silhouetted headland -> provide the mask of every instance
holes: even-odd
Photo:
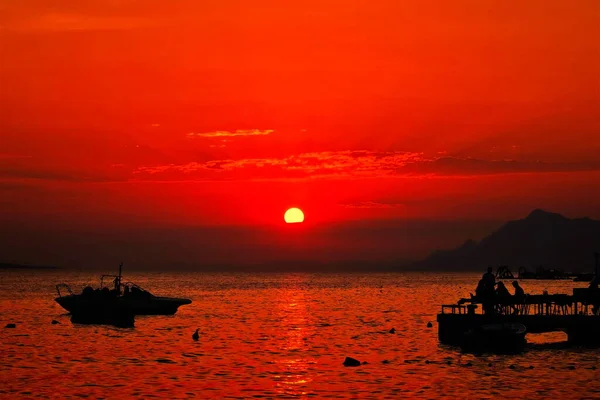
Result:
[[[515,270],[520,266],[537,266],[542,265],[548,268],[558,268],[576,272],[591,272],[594,267],[593,254],[600,249],[600,222],[587,218],[570,219],[558,214],[536,209],[523,219],[507,222],[500,228],[478,242],[469,239],[461,246],[455,249],[434,251],[428,258],[410,265],[411,269],[424,270],[474,270],[491,265],[508,265]]]

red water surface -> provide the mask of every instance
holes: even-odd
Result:
[[[97,284],[99,274],[62,271],[4,271],[0,277],[0,336],[1,340],[0,397],[21,398],[235,398],[405,398],[600,398],[600,350],[537,345],[541,341],[563,339],[560,333],[531,338],[536,344],[520,355],[464,355],[459,349],[438,344],[435,317],[442,303],[451,303],[473,291],[478,279],[478,274],[263,274],[139,273],[126,277],[157,294],[192,298],[193,304],[181,308],[175,316],[137,317],[135,329],[74,325],[55,301],[54,283],[66,281],[78,290],[89,284]],[[586,284],[563,281],[522,281],[527,293],[571,293],[573,287],[582,287]],[[341,364],[347,355],[369,363],[356,368],[346,368]],[[193,342],[191,335],[198,327],[200,340]],[[17,329],[1,328],[8,323],[17,323]],[[52,318],[61,324],[51,325]],[[431,320],[433,328],[425,327]]]

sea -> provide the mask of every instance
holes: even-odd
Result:
[[[67,283],[77,292],[87,285],[98,286],[100,272],[56,270],[0,270],[0,398],[84,398],[103,399],[156,398],[178,399],[189,398],[225,399],[280,398],[397,399],[401,398],[526,399],[600,399],[600,350],[566,346],[564,332],[528,335],[526,352],[516,355],[468,354],[455,347],[439,344],[436,317],[442,306],[473,293],[481,274],[401,273],[265,273],[133,272],[125,277],[157,295],[191,298],[193,304],[182,306],[174,316],[137,316],[134,328],[122,329],[109,326],[72,324],[66,312],[55,302],[57,283]],[[573,288],[587,285],[568,281],[521,281],[526,293],[572,293]],[[355,368],[343,366],[346,356],[367,363]],[[196,328],[201,336],[197,342],[191,339]],[[17,324],[15,329],[3,328],[8,323]]]

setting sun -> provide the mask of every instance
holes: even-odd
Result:
[[[298,208],[291,208],[286,211],[286,212],[284,216],[284,219],[286,223],[302,223],[304,220],[304,213]]]

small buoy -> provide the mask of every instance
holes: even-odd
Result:
[[[488,367],[492,367],[492,365],[494,364],[490,363],[489,362]]]
[[[5,328],[16,328],[16,324],[12,323],[10,323],[6,325]]]
[[[531,365],[530,364],[529,369],[534,369],[534,367],[535,366]]]
[[[394,329],[396,328],[391,328],[389,331],[390,334],[394,334],[396,330]]]
[[[515,369],[515,366],[511,364],[509,367],[509,369]]]
[[[427,360],[426,359],[425,364],[430,364],[430,362],[431,361]]]
[[[430,322],[428,322],[427,325],[428,328],[430,328],[434,325]]]
[[[193,340],[197,341],[199,338],[199,332],[198,334],[199,329],[196,329],[196,330],[192,336]]]
[[[384,364],[388,364],[391,362],[388,360],[382,360],[382,363]]]
[[[452,365],[452,361],[448,360],[447,363],[447,365]]]
[[[471,367],[473,364],[470,362],[469,362],[465,364],[465,367]]]
[[[346,357],[343,363],[344,366],[349,367],[356,367],[361,365],[361,362],[358,360],[350,357]]]
[[[576,369],[574,365],[573,367],[572,365],[567,368],[570,370],[575,370]]]
[[[52,320],[51,323],[53,325],[60,324],[60,322],[56,320]]]

